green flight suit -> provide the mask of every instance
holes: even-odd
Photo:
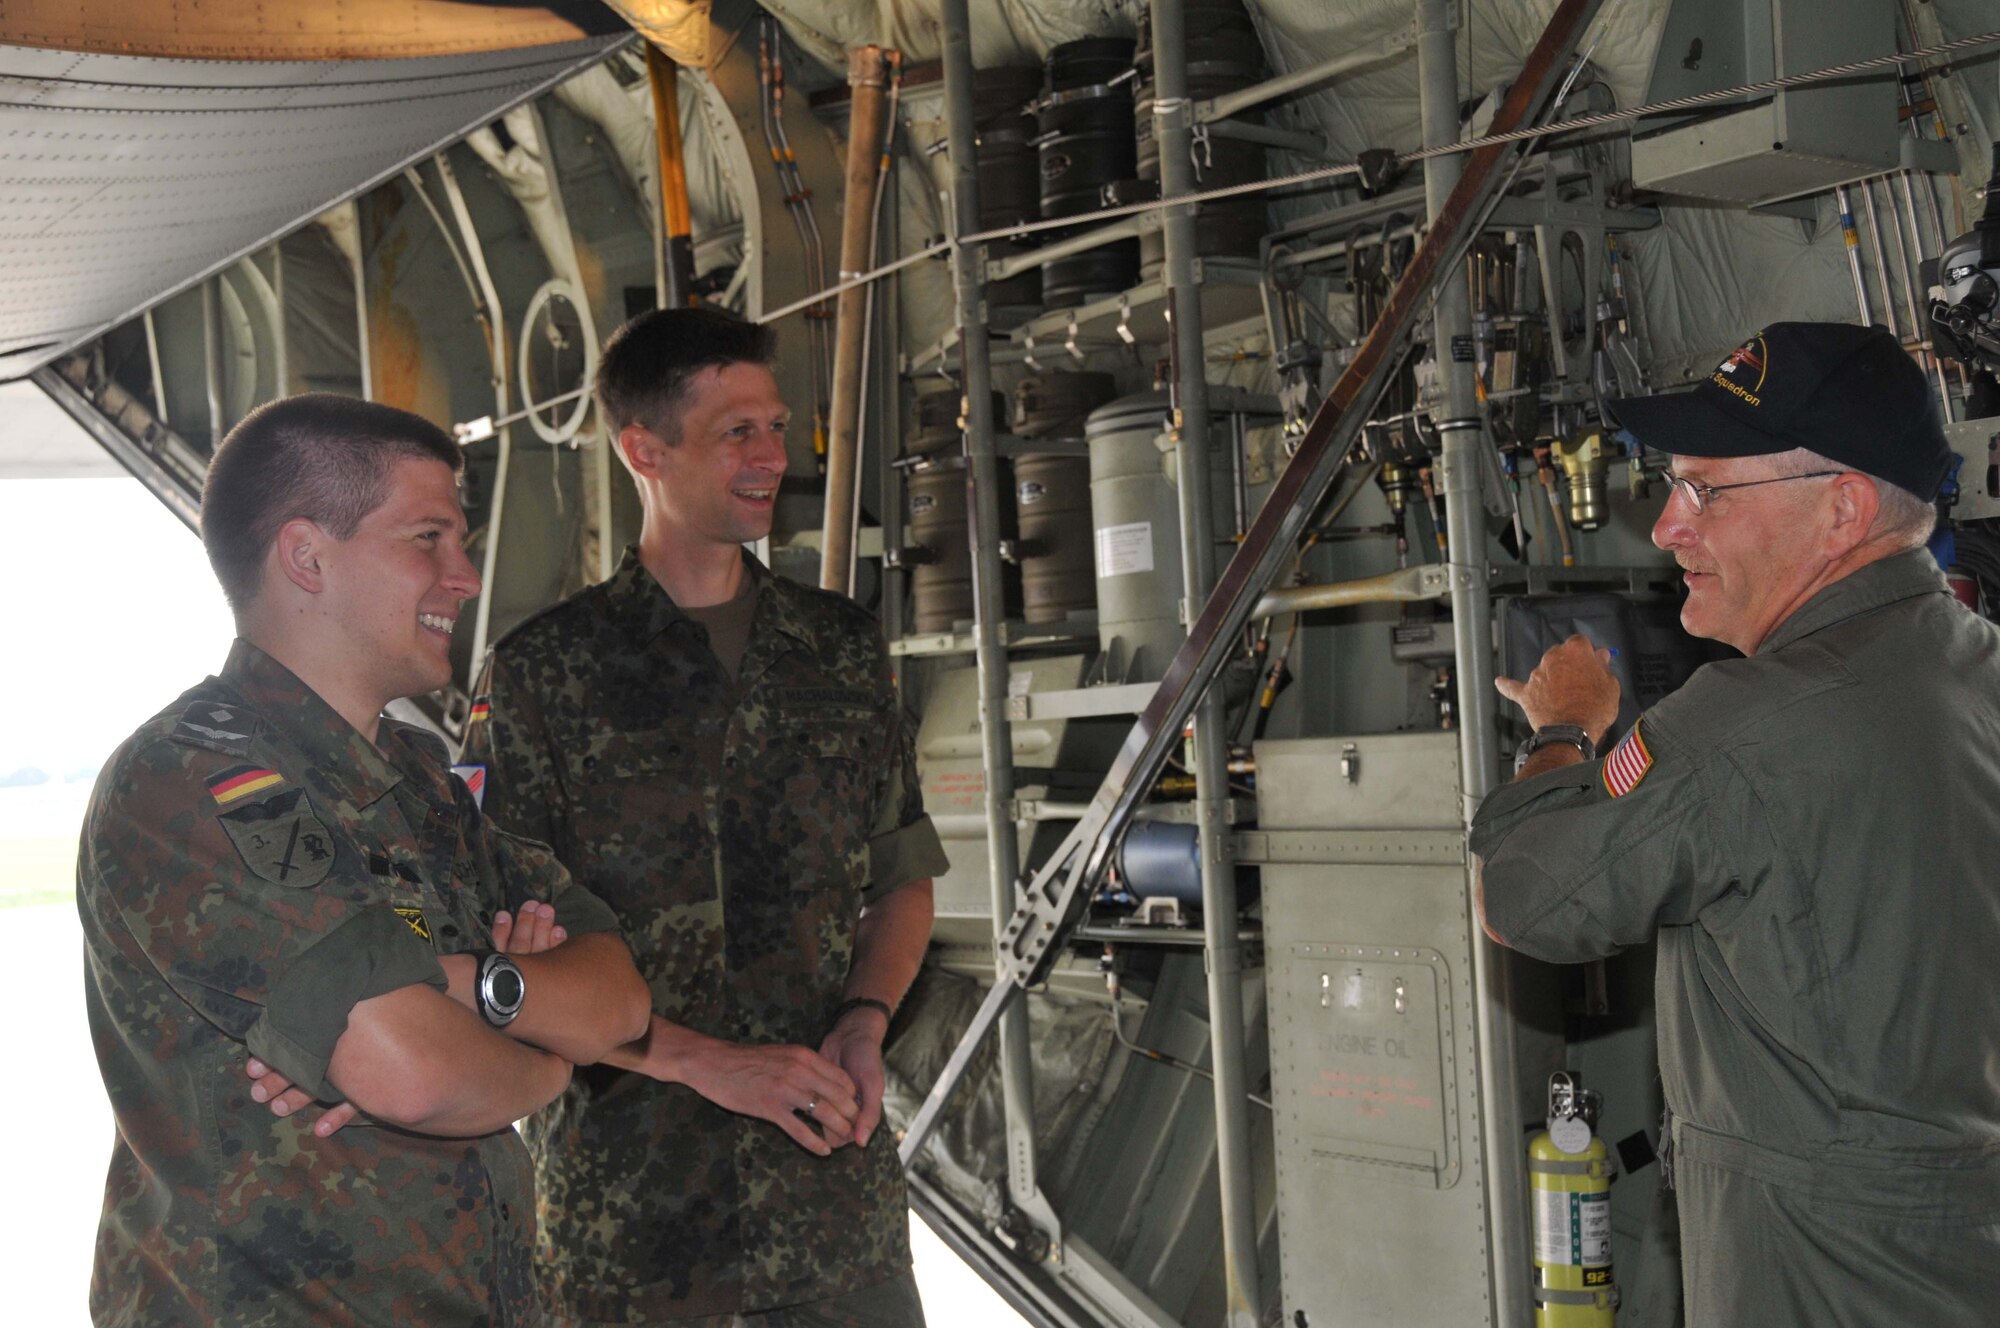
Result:
[[[434,735],[386,719],[373,746],[284,666],[239,640],[223,669],[139,729],[104,766],[87,813],[77,870],[90,1029],[117,1124],[89,1300],[97,1325],[316,1325],[363,1328],[481,1323],[496,1328],[539,1322],[534,1292],[532,1174],[524,1148],[511,1128],[476,1138],[432,1138],[356,1120],[328,1139],[314,1136],[308,1115],[281,1119],[250,1097],[244,1062],[253,1053],[324,1102],[341,1097],[326,1070],[355,1003],[410,985],[447,986],[438,955],[490,947],[492,913],[535,898],[556,903],[558,920],[574,934],[612,930],[616,919],[570,879],[547,850],[484,823]]]
[[[1918,550],[1873,563],[1821,591],[1778,626],[1753,658],[1710,664],[1642,717],[1621,751],[1496,789],[1479,810],[1474,829],[1488,923],[1505,944],[1551,962],[1589,961],[1659,936],[1656,1020],[1683,1240],[1683,1275],[1689,1328],[1904,1324],[1964,1328],[2000,1323],[2000,629],[1954,602],[1928,553]]]
[[[707,630],[677,607],[630,549],[613,577],[516,627],[491,652],[461,760],[485,766],[485,810],[517,832],[546,837],[564,863],[617,913],[659,1015],[714,1038],[818,1048],[843,997],[863,904],[947,869],[939,839],[923,809],[912,744],[875,621],[853,602],[776,577],[746,557],[757,588],[750,637],[734,681],[708,646]],[[524,1125],[541,1191],[540,1263],[564,1322],[649,1322],[762,1311],[840,1296],[892,1279],[908,1267],[907,1204],[892,1130],[818,1159],[768,1122],[729,1113],[685,1086],[600,1067],[579,1071],[567,1094]]]

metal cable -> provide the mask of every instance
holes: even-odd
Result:
[[[1769,92],[2000,43],[2000,29],[1913,51],[1869,58],[1818,70],[1650,104],[1626,110],[1602,112],[1399,154],[1396,160],[1405,165],[1441,155],[1470,152],[1491,145],[1517,142],[1547,135],[1561,135],[1647,116],[1709,105],[1756,93]],[[1357,164],[1324,167],[1237,185],[1125,205],[1067,217],[1029,222],[961,236],[956,243],[976,244],[1206,202],[1334,179],[1360,173]],[[952,250],[955,242],[949,238],[764,315],[759,322],[770,323],[835,296],[842,291],[877,279]]]
[[[1213,1083],[1214,1077],[1211,1071],[1169,1054],[1146,1047],[1135,1042],[1124,1032],[1120,994],[1115,989],[1111,996],[1111,1023],[1117,1043],[1129,1052],[1154,1062],[1183,1072]],[[1245,1090],[1244,1097],[1249,1101],[1268,1110],[1274,1110],[1270,1098]]]

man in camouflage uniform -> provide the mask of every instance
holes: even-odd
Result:
[[[643,535],[611,579],[522,624],[496,646],[481,685],[463,760],[486,766],[487,809],[507,826],[552,842],[561,860],[618,914],[654,997],[649,1037],[587,1072],[525,1128],[541,1185],[541,1260],[562,1322],[755,1321],[761,1324],[922,1324],[909,1262],[906,1201],[893,1136],[880,1129],[883,1039],[892,1011],[920,964],[931,926],[930,878],[947,865],[920,798],[913,752],[878,629],[851,601],[773,577],[741,547],[768,534],[786,453],[768,332],[706,310],[665,310],[635,319],[607,347],[597,379],[600,407],[642,495]]]
[[[1470,844],[1482,859],[1482,919],[1495,940],[1547,961],[1584,962],[1657,938],[1658,1039],[1690,1328],[1748,1325],[1992,1325],[2000,1292],[2000,908],[1993,844],[2000,841],[2000,629],[1953,600],[1925,542],[1951,461],[1928,382],[1892,334],[1855,325],[1775,324],[1749,340],[1691,392],[1617,403],[1620,418],[1648,445],[1672,454],[1673,491],[1652,533],[1687,573],[1682,625],[1747,657],[1708,665],[1645,714],[1603,759],[1593,753],[1617,715],[1620,691],[1602,653],[1580,636],[1551,649],[1526,681],[1498,680],[1537,727],[1520,778],[1482,803]]]
[[[380,717],[387,701],[444,685],[458,605],[480,588],[462,550],[455,446],[439,429],[403,412],[332,396],[275,402],[246,418],[217,451],[207,477],[201,532],[240,632],[223,669],[139,729],[105,766],[86,817],[78,870],[90,1027],[117,1125],[89,1302],[99,1325],[516,1325],[536,1322],[531,1168],[510,1123],[558,1095],[572,1070],[644,1027],[645,991],[604,905],[574,886],[546,849],[492,829],[428,732]],[[298,1113],[312,1099],[334,1104],[309,1131]]]

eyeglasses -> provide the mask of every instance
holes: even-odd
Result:
[[[1802,479],[1839,475],[1846,472],[1829,470],[1714,486],[1698,484],[1687,478],[1670,474],[1666,476],[1673,491],[1681,495],[1695,514],[1703,514],[1708,499],[1718,493],[1730,490]]]

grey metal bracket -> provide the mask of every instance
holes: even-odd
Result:
[[[1117,686],[1101,686],[1054,692],[1032,693],[1007,698],[1007,717],[1014,723],[1118,715],[1136,715],[1141,713],[1156,691],[1156,684],[1142,683]]]
[[[1236,833],[1234,840],[1236,862],[1258,865],[1458,865],[1465,861],[1465,836],[1461,831],[1427,830],[1350,832],[1330,831],[1253,830]]]
[[[150,409],[107,376],[97,378],[90,354],[76,353],[32,371],[31,379],[190,529],[199,529],[199,504],[206,464],[189,444],[155,417]]]

